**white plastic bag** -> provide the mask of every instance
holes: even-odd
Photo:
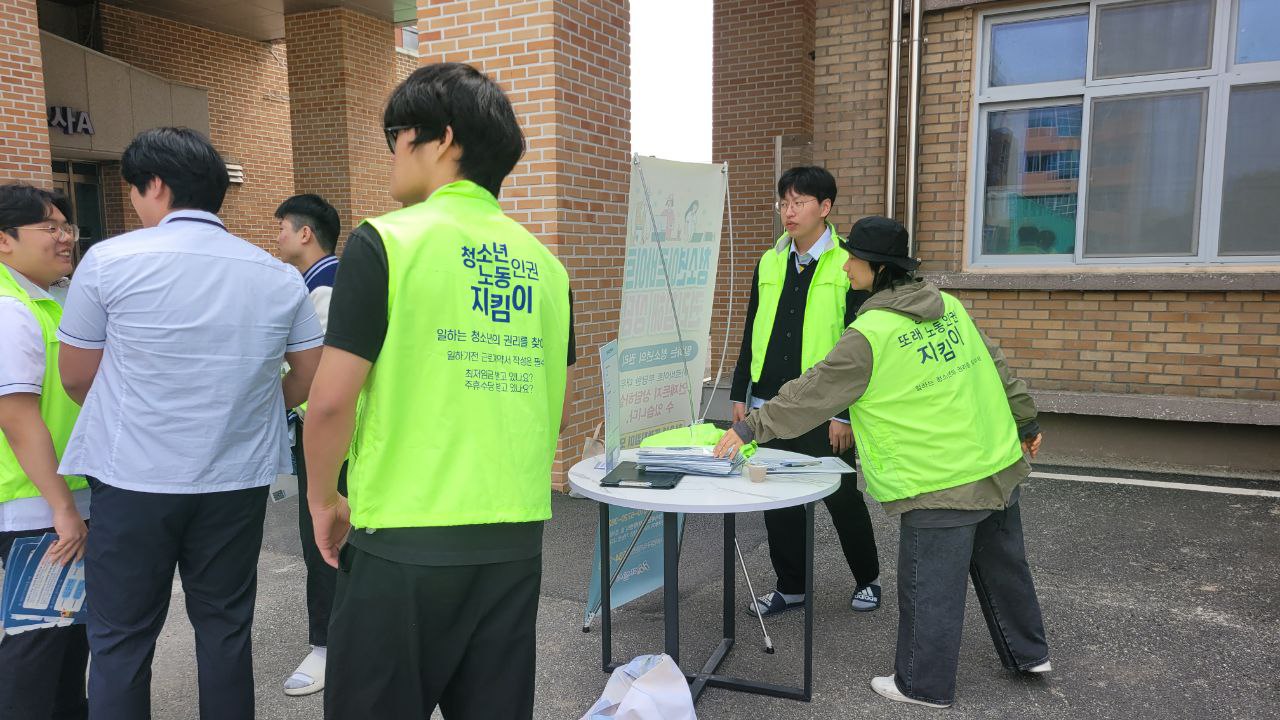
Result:
[[[613,671],[602,696],[580,720],[696,720],[692,697],[686,677],[669,655],[642,655]]]

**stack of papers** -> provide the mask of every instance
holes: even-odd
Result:
[[[637,464],[647,471],[662,472],[675,472],[693,475],[726,476],[735,473],[740,467],[742,459],[716,458],[713,454],[713,448],[693,446],[691,447],[640,447],[637,452]]]
[[[0,620],[5,634],[12,635],[32,630],[70,625],[84,621],[82,612],[85,598],[84,560],[61,565],[48,558],[48,551],[57,538],[54,534],[47,533],[41,537],[16,538],[4,566],[3,586],[0,592]]]

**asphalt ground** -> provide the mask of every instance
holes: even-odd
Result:
[[[1043,678],[1016,677],[1001,668],[971,590],[954,707],[944,712],[883,701],[868,688],[870,677],[891,672],[897,617],[895,583],[897,528],[873,502],[872,512],[883,566],[884,606],[877,613],[855,614],[847,608],[852,582],[824,507],[816,515],[815,690],[811,704],[713,689],[697,705],[699,718],[1052,718],[1280,718],[1280,498],[1215,494],[1185,490],[1032,478],[1024,489],[1022,504],[1029,555],[1045,617],[1055,671]],[[547,526],[540,612],[536,718],[577,719],[595,701],[608,678],[600,669],[600,633],[580,631],[598,514],[594,501],[555,496],[555,518]],[[254,634],[258,718],[321,718],[321,697],[284,697],[280,684],[306,653],[304,579],[293,501],[270,506],[260,567],[258,608]],[[681,567],[682,652],[687,665],[699,665],[719,640],[720,623],[720,519],[714,516],[689,516]],[[197,718],[193,639],[177,585],[154,665],[154,718]],[[788,684],[800,682],[802,615],[797,611],[767,621],[778,653],[765,655],[754,620],[743,612],[738,622],[738,644],[722,668],[725,673]],[[615,612],[614,656],[621,660],[663,648],[660,591]],[[772,586],[761,515],[739,516],[739,538],[757,588]],[[738,597],[748,596],[739,575]]]

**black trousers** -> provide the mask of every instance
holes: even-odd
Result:
[[[295,429],[295,445],[292,449],[299,483],[298,508],[298,518],[299,534],[306,573],[306,597],[309,644],[320,647],[327,646],[330,618],[336,586],[337,571],[325,562],[315,542],[314,530],[307,497],[307,476],[303,438],[303,422],[298,422]],[[338,492],[346,496],[346,466],[344,462],[339,475]]]
[[[82,720],[89,716],[85,692],[85,675],[88,656],[88,648],[84,624],[68,627],[36,630],[0,639],[0,718],[7,720]],[[0,560],[6,561],[14,540],[21,537],[41,536],[53,528],[28,531],[0,532]]]
[[[954,699],[967,592],[967,576],[971,580],[1001,663],[1009,670],[1024,670],[1047,660],[1049,654],[1041,612],[1025,552],[1019,502],[1003,511],[995,512],[977,524],[946,528],[917,528],[901,524],[898,569],[899,623],[894,679],[905,696],[936,703],[952,703]]]
[[[427,720],[438,705],[446,720],[523,720],[533,717],[537,613],[541,575],[541,555],[525,560],[481,565],[423,566],[393,562],[346,545],[342,550],[330,636],[324,715],[329,720]]]
[[[141,720],[151,717],[151,666],[157,637],[168,615],[175,565],[180,572],[188,616],[194,628],[198,676],[200,717],[204,720],[247,720],[254,717],[254,691],[250,636],[256,598],[257,565],[262,539],[268,487],[216,493],[181,495],[127,491],[91,479],[93,513],[86,549],[88,640],[92,655],[89,677],[89,704],[93,720]]]
[[[841,486],[836,492],[824,499],[840,542],[843,553],[857,584],[867,584],[879,577],[880,567],[874,533],[865,499],[857,486],[856,473],[842,475]],[[805,514],[802,505],[764,512],[771,561],[777,577],[776,589],[785,594],[803,594],[805,586],[804,528]],[[827,422],[805,434],[793,439],[775,439],[761,446],[821,457],[833,455]],[[855,452],[851,449],[840,457],[852,467],[855,461]]]

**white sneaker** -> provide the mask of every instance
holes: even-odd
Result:
[[[327,662],[326,647],[313,647],[312,651],[302,662],[290,677],[284,682],[284,693],[289,696],[303,696],[312,694],[322,691],[325,686],[325,673]]]
[[[951,703],[942,704],[923,701],[906,696],[897,688],[894,675],[873,678],[871,682],[871,688],[881,696],[894,701],[942,709],[951,707]]]
[[[1046,660],[1045,662],[1039,664],[1023,670],[1023,672],[1027,673],[1042,674],[1052,672],[1052,666],[1050,661]]]

